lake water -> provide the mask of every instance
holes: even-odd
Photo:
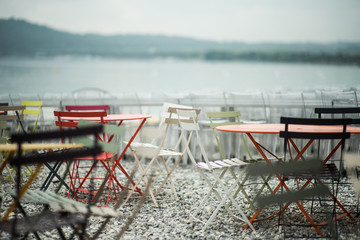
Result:
[[[56,57],[58,58],[29,59],[5,58],[0,58],[0,94],[12,94],[21,93],[70,92],[77,89],[88,87],[94,87],[103,89],[112,93],[135,92],[151,92],[156,94],[163,92],[180,92],[204,90],[216,90],[241,92],[254,89],[263,91],[280,90],[327,89],[331,88],[346,89],[360,87],[360,68],[356,66],[343,66],[308,64],[295,64],[248,62],[210,62],[191,60],[187,61],[170,59],[142,60],[128,60],[93,58]]]

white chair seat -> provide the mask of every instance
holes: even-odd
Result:
[[[212,168],[212,169],[216,169],[228,167],[241,166],[243,166],[249,164],[237,158],[233,158],[231,159],[226,159],[222,160],[212,161],[209,162]],[[204,162],[198,162],[197,165],[197,167],[211,171],[211,170],[208,165]]]
[[[130,146],[135,150],[138,148],[142,147],[151,148],[157,148],[159,147],[155,145],[150,143],[133,142],[132,142]],[[128,143],[127,141],[123,141],[125,142],[123,143],[127,145]]]
[[[142,151],[147,148],[148,149],[152,152],[156,151],[159,147],[155,145],[149,143],[145,143],[135,142],[130,145],[132,149],[133,149],[136,153],[137,149],[141,149]],[[180,156],[184,153],[174,151],[169,149],[161,149],[158,154],[158,156]],[[127,142],[123,142],[126,144],[127,144]]]

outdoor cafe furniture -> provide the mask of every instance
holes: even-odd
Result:
[[[115,154],[114,159],[109,167],[105,167],[109,170],[107,175],[104,176],[111,185],[111,181],[115,181],[117,186],[122,190],[124,186],[124,182],[120,179],[121,175],[125,176],[126,180],[130,179],[131,184],[135,192],[137,192],[141,195],[143,195],[142,191],[137,187],[135,186],[135,182],[131,179],[129,174],[122,165],[121,162],[127,150],[145,123],[147,119],[151,117],[151,115],[141,114],[106,114],[101,117],[91,117],[87,115],[87,112],[62,112],[62,114],[71,114],[72,116],[63,116],[61,120],[72,122],[76,125],[78,121],[83,120],[98,122],[103,124],[116,123],[117,128],[123,127],[122,123],[130,122],[138,124],[134,131],[130,134],[128,142],[124,148],[116,155]],[[112,142],[114,135],[109,135],[107,136],[103,135],[102,141]],[[111,196],[109,194],[106,201],[105,206],[108,206],[109,201]],[[77,113],[84,114],[81,116],[75,116],[73,115]],[[92,112],[95,114],[99,114],[99,112]],[[118,174],[117,170],[121,170]]]
[[[316,174],[311,171],[302,171],[292,174],[286,174],[281,177],[283,178],[282,187],[288,193],[292,193],[285,183],[285,179],[295,179],[298,184],[298,192],[303,193],[312,189],[317,189],[316,194],[322,192],[321,196],[311,198],[310,212],[305,210],[306,201],[295,201],[301,211],[306,217],[310,224],[296,224],[300,227],[311,227],[320,235],[328,235],[337,238],[337,220],[343,217],[347,217],[353,221],[355,220],[342,203],[339,187],[343,183],[341,173],[343,173],[343,164],[342,157],[345,147],[345,143],[350,137],[350,132],[346,131],[349,124],[352,124],[352,119],[324,119],[302,118],[293,118],[281,117],[280,123],[285,124],[285,130],[280,132],[280,138],[284,138],[284,145],[285,161],[296,163],[303,163],[307,161],[314,164],[319,163],[321,167]],[[311,159],[304,154],[311,146],[316,141],[324,141],[329,140],[333,141],[334,146],[329,155],[322,160],[319,149]],[[295,224],[292,217],[285,218],[283,213],[290,206],[291,201],[285,204],[279,204],[282,205],[279,224],[283,226],[284,235],[290,236],[294,236],[291,230],[291,225]],[[326,132],[306,132],[293,130],[299,126],[326,127],[330,128],[334,127],[339,130],[335,133],[330,129]],[[302,140],[306,143],[302,149],[294,142],[297,140]],[[334,230],[326,233],[319,227],[330,226]],[[333,155],[337,152],[340,153],[338,158]],[[293,148],[295,158],[291,153]],[[285,153],[289,153],[289,159]],[[337,210],[341,210],[341,215]],[[320,190],[322,186],[324,190]]]
[[[157,202],[156,197],[167,182],[169,182],[172,191],[176,200],[178,199],[174,184],[171,175],[176,168],[180,163],[186,153],[186,149],[176,151],[180,148],[182,138],[179,136],[174,146],[165,145],[167,139],[170,139],[170,128],[175,125],[178,126],[179,122],[176,111],[179,108],[169,107],[168,108],[158,127],[146,127],[141,130],[141,142],[133,142],[129,147],[135,159],[136,164],[139,168],[141,176],[136,182],[136,187],[142,182],[147,184],[149,176],[159,176],[163,177],[159,185],[155,190],[155,194],[150,188],[150,195],[156,207],[159,206]],[[127,201],[132,195],[133,189],[128,196]],[[170,167],[170,163],[173,161],[175,162]],[[149,158],[149,162],[145,160]],[[161,165],[159,162],[160,159]]]
[[[223,140],[228,140],[221,143],[220,132],[215,129],[219,126],[231,125],[244,124],[240,119],[240,111],[227,111],[225,112],[206,112],[210,122],[210,127],[213,131],[220,154],[223,160],[229,157],[234,153],[231,151],[229,151],[225,154],[223,149],[229,148],[229,146],[236,148],[240,148],[233,142],[239,143],[237,139],[243,143],[245,149],[248,155],[248,158],[244,157],[243,161],[248,162],[255,163],[260,160],[253,157],[246,140],[246,137],[244,133],[241,134],[241,138],[235,138],[235,136],[231,136],[231,138],[223,138]],[[251,208],[255,208],[254,201],[256,196],[260,194],[266,186],[271,192],[272,190],[270,187],[265,178],[263,178],[261,182],[257,182],[251,181],[251,185],[259,184],[263,186],[254,198],[250,192],[246,188],[250,181],[250,174],[246,174],[243,178],[239,184],[234,196],[235,199],[239,192],[245,197]],[[231,168],[229,170],[234,179],[236,179],[236,175]]]
[[[10,160],[11,164],[17,169],[16,184],[16,190],[6,187],[6,191],[12,195],[14,199],[13,203],[9,206],[1,220],[0,229],[11,234],[12,238],[16,238],[20,236],[27,237],[31,232],[39,239],[40,232],[56,229],[62,239],[66,239],[62,227],[71,226],[80,239],[86,232],[87,219],[93,215],[107,217],[119,217],[119,215],[115,210],[108,208],[97,208],[93,206],[87,206],[62,197],[52,192],[45,192],[37,190],[29,189],[32,182],[38,175],[43,164],[63,159],[69,159],[79,157],[92,155],[94,160],[101,149],[97,143],[96,135],[102,133],[102,126],[92,126],[74,130],[64,131],[52,131],[36,133],[12,135],[10,139],[17,144],[0,144],[1,150],[16,151],[17,155]],[[85,149],[82,144],[46,143],[37,143],[50,140],[79,137],[87,137],[94,136]],[[27,202],[34,202],[40,204],[45,205],[45,209],[41,213],[26,212],[22,205],[23,200]],[[22,167],[25,163],[29,165],[36,165],[36,169],[26,182],[23,185],[20,180]],[[38,153],[34,154],[22,155],[23,151],[29,151],[32,150],[46,150],[47,154],[42,154]],[[10,214],[15,208],[19,208],[22,218],[18,218],[16,213],[13,219],[9,219]],[[62,151],[52,151],[59,147]]]
[[[281,131],[285,131],[285,124],[243,124],[239,125],[220,126],[215,129],[226,132],[245,133],[265,160],[267,164],[272,165],[273,163],[269,160],[268,156],[269,154],[274,157],[280,162],[282,161],[276,154],[271,152],[269,149],[272,146],[264,146],[260,143],[254,138],[253,134],[274,134],[279,135]],[[344,130],[342,126],[333,126],[311,125],[296,125],[294,126],[289,126],[289,131],[308,133],[326,134],[327,133],[340,133]],[[310,139],[308,143],[302,148],[299,146],[297,146],[295,142],[291,142],[292,145],[296,150],[298,154],[292,159],[299,159],[309,147],[313,143],[314,139]],[[346,131],[351,134],[360,134],[360,127],[346,126]],[[272,190],[274,195],[282,186],[286,188],[286,184],[282,184],[283,182],[280,176],[275,175],[279,182],[277,186]],[[324,161],[327,162],[336,151],[341,145],[337,144],[332,150],[329,156],[326,157]],[[254,214],[251,218],[249,222],[255,222],[262,209],[260,207]],[[244,228],[248,228],[247,224]]]
[[[70,196],[78,201],[88,201],[89,197],[98,204],[102,203],[107,207],[110,200],[110,196],[114,198],[110,201],[116,201],[118,198],[118,193],[123,187],[115,176],[110,170],[112,168],[113,160],[119,149],[119,145],[112,141],[108,143],[107,138],[116,136],[117,137],[122,137],[123,130],[115,125],[104,124],[102,133],[96,137],[100,140],[99,145],[102,145],[103,151],[96,156],[96,161],[89,165],[89,160],[93,160],[91,156],[74,159],[73,162],[66,161],[70,180],[68,192],[68,198]],[[76,128],[88,125],[102,124],[101,119],[106,116],[106,112],[73,112],[55,111],[54,115],[58,117],[56,123],[61,129],[68,128]],[[64,120],[65,117],[97,117],[100,119],[100,123],[89,121],[81,120],[78,122]],[[89,184],[92,180],[97,182],[92,186],[97,189],[92,189],[94,195],[90,197]],[[61,166],[62,162],[57,162],[54,166],[54,174],[58,169]],[[47,183],[51,182],[51,178],[47,177]],[[91,178],[90,175],[96,175],[96,178]],[[74,142],[80,141],[77,139],[73,139]],[[43,189],[46,190],[47,186]]]
[[[108,105],[66,105],[65,108],[66,111],[100,111],[104,111],[108,112],[110,110],[110,106]]]
[[[23,101],[22,100],[21,105],[26,107],[24,109],[20,111],[20,114],[24,115],[23,124],[25,125],[24,127],[27,132],[35,132],[37,128],[41,113],[42,109],[43,102],[41,101]],[[18,126],[17,132],[19,132],[20,124]]]
[[[23,111],[25,110],[25,106],[21,105],[9,106],[8,103],[0,103],[0,111],[2,112],[0,115],[0,129],[1,133],[0,135],[0,139],[2,143],[6,143],[9,139],[8,132],[14,132],[20,130],[20,126],[23,132],[25,132],[25,129],[22,121],[24,117]],[[11,179],[14,181],[12,174],[14,173],[14,169],[10,169],[9,166],[6,166],[7,170],[9,171],[9,175],[6,181],[10,181],[8,180]],[[2,152],[2,157],[6,157],[7,152]],[[27,166],[28,173],[32,173],[30,168],[28,167]]]
[[[16,154],[24,157],[23,154],[24,152],[39,151],[45,151],[51,153],[55,150],[60,149],[64,149],[83,148],[83,144],[63,143],[25,143],[21,142],[21,147],[18,143],[6,144],[0,144],[0,151],[5,151],[9,153],[6,158],[4,162],[0,165],[0,172],[1,174],[6,165],[10,163],[11,159],[13,159]],[[40,161],[39,163],[26,182],[20,191],[24,193],[27,189],[35,179],[40,172],[42,165]],[[6,220],[8,216],[15,206],[15,204],[12,204],[12,207],[9,208],[7,212],[2,218]],[[20,174],[20,171],[17,171],[17,174]],[[19,196],[21,197],[23,193]],[[42,154],[45,155],[47,154]]]
[[[181,129],[182,142],[186,149],[188,155],[195,168],[199,173],[208,186],[208,190],[194,212],[190,215],[196,220],[203,223],[204,225],[202,230],[205,230],[218,214],[221,208],[225,207],[228,213],[241,221],[243,221],[248,224],[253,231],[255,230],[251,223],[239,205],[235,200],[233,196],[235,188],[238,186],[240,180],[245,173],[244,168],[240,169],[236,179],[231,178],[233,181],[225,181],[224,177],[228,170],[246,166],[247,163],[235,158],[212,161],[209,161],[199,133],[200,129],[198,118],[200,110],[198,109],[176,109]],[[191,141],[195,141],[201,152],[204,161],[196,161],[194,155],[191,150],[189,145]],[[211,206],[212,202],[211,199],[214,194],[216,203],[213,207],[212,212],[209,217],[205,214],[202,214],[206,206]],[[236,212],[229,207],[235,207]],[[206,172],[210,172],[210,176],[204,173]],[[186,139],[187,133],[190,139]],[[241,214],[238,216],[234,213]]]

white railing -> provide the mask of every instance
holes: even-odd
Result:
[[[314,113],[314,108],[328,106],[359,106],[359,90],[355,89],[347,90],[327,91],[323,90],[282,92],[202,92],[176,93],[165,93],[160,96],[151,96],[151,94],[130,93],[122,94],[113,94],[100,89],[89,88],[67,93],[25,94],[4,94],[0,95],[0,102],[6,102],[10,105],[20,105],[22,100],[39,100],[43,101],[43,106],[39,124],[39,128],[45,129],[54,128],[54,121],[53,110],[64,110],[65,105],[99,105],[108,104],[110,107],[110,113],[140,113],[149,114],[153,116],[151,120],[148,124],[156,124],[160,117],[163,104],[165,102],[187,105],[202,109],[201,120],[207,121],[205,112],[213,111],[240,110],[242,120],[249,121],[261,121],[269,123],[278,123],[280,116],[295,117],[316,117]],[[211,131],[207,131],[207,127],[203,124],[202,131],[205,137],[210,137]],[[208,146],[209,151],[213,151],[217,148],[213,146]],[[234,155],[241,154],[238,150],[233,150]],[[232,149],[237,149],[234,145]],[[274,149],[277,147],[275,142]]]

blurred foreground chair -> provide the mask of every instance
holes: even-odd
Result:
[[[293,237],[297,234],[291,226],[300,226],[314,229],[318,235],[324,236],[325,231],[320,231],[320,227],[327,226],[332,229],[328,234],[332,237],[337,237],[337,220],[346,216],[351,220],[355,220],[340,201],[341,194],[338,194],[343,165],[342,158],[342,154],[345,144],[345,140],[350,138],[350,133],[346,131],[347,124],[351,124],[352,119],[318,119],[296,118],[289,118],[281,117],[280,122],[285,124],[285,130],[280,132],[280,137],[284,139],[284,145],[285,163],[289,155],[288,161],[293,162],[301,162],[306,160],[304,154],[309,148],[315,140],[336,140],[337,142],[327,157],[321,159],[317,154],[312,157],[319,160],[322,168],[319,174],[315,175],[310,171],[304,171],[294,175],[289,174],[282,177],[281,188],[290,193],[291,191],[287,185],[286,180],[291,179],[295,180],[299,190],[305,190],[312,186],[329,186],[323,197],[313,198],[306,202],[294,201],[309,222],[293,222],[291,217],[284,219],[284,211],[291,205],[291,201],[281,207],[281,211],[279,223],[283,228],[290,227],[289,234],[285,237]],[[319,126],[313,131],[306,132],[297,130],[298,125],[303,125]],[[303,139],[307,141],[306,145],[301,149],[298,148],[295,141],[297,139]],[[340,159],[331,159],[338,150],[340,151]],[[328,130],[319,131],[320,126],[326,126]],[[340,130],[328,129],[332,127],[337,128],[341,128]],[[310,213],[304,209],[310,207]],[[339,215],[338,210],[342,211]]]
[[[24,142],[30,140],[33,142],[54,139],[75,138],[84,143],[87,148],[61,150],[59,151],[51,151],[46,154],[40,154],[16,157],[12,160],[12,164],[18,167],[16,192],[9,188],[5,190],[14,196],[14,202],[10,206],[3,217],[0,226],[1,230],[11,234],[13,238],[19,236],[25,237],[32,232],[38,240],[40,232],[47,232],[55,228],[62,239],[72,239],[74,234],[77,234],[80,239],[96,239],[104,229],[105,225],[109,223],[110,218],[127,218],[120,232],[115,238],[118,239],[133,221],[141,206],[144,203],[146,194],[149,186],[146,187],[145,194],[136,205],[131,215],[120,214],[117,210],[123,205],[123,200],[126,196],[127,190],[122,193],[114,208],[91,206],[90,198],[87,206],[73,200],[62,197],[54,193],[47,191],[31,190],[29,187],[38,174],[44,162],[55,161],[62,159],[67,160],[84,156],[92,155],[94,163],[98,162],[94,159],[102,151],[96,136],[103,131],[103,125],[92,125],[82,127],[78,129],[63,131],[55,131],[25,135],[16,135],[12,137],[17,144],[19,153]],[[28,181],[20,188],[20,176],[21,166],[24,162],[31,164],[38,164],[34,173]],[[40,213],[36,215],[27,216],[25,207],[20,204],[22,202],[32,202],[45,205],[45,209]],[[96,231],[93,225],[91,230],[92,236],[87,233],[86,229],[88,222],[90,216],[104,217],[105,219]],[[8,220],[9,215],[13,211],[16,206],[24,216],[18,220],[16,213],[14,219]],[[70,237],[61,229],[66,226],[71,226],[74,230]],[[88,138],[89,134],[93,138]]]
[[[208,193],[203,198],[193,214],[190,215],[196,220],[204,223],[203,231],[205,230],[214,219],[220,210],[220,209],[225,207],[228,213],[240,220],[246,222],[254,232],[255,230],[249,220],[233,197],[235,187],[238,186],[239,181],[243,176],[245,172],[241,167],[244,167],[248,164],[236,158],[213,161],[209,161],[199,134],[200,129],[198,121],[199,109],[177,109],[176,111],[178,115],[180,125],[182,132],[181,136],[182,136],[183,145],[186,147],[187,153],[196,169],[207,184],[209,189]],[[205,207],[211,204],[210,198],[213,193],[218,204],[210,216],[206,216],[205,212],[202,217],[207,219],[204,221],[196,216],[201,213]],[[199,161],[197,162],[189,147],[190,141],[195,141],[201,151],[204,161]],[[226,181],[226,173],[230,168],[234,169],[240,167],[237,177],[234,182],[232,177]],[[236,216],[227,204],[229,201],[233,204],[230,205],[235,207],[237,213],[241,214],[241,217]],[[209,176],[203,171],[209,171],[211,175]],[[189,133],[189,139],[186,139],[186,133]],[[215,170],[221,170],[220,174]]]
[[[21,211],[22,207],[20,201],[26,192],[32,192],[28,188],[38,175],[44,162],[55,161],[59,159],[68,159],[81,156],[88,155],[96,156],[101,150],[94,140],[92,148],[58,151],[59,152],[51,151],[47,154],[23,155],[23,144],[28,141],[32,142],[46,140],[79,136],[96,135],[102,131],[102,127],[98,127],[94,128],[90,128],[73,131],[61,132],[50,132],[38,134],[16,135],[12,135],[12,141],[18,145],[17,153],[18,153],[17,157],[11,159],[11,165],[17,168],[16,185],[16,192],[14,197],[14,201],[7,210],[2,218],[3,223],[1,225],[2,230],[11,233],[12,237],[18,237],[22,235],[26,235],[32,232],[45,231],[52,229],[58,229],[59,233],[62,238],[66,238],[61,228],[63,226],[81,224],[80,232],[84,232],[87,220],[89,214],[86,213],[80,216],[76,214],[50,212],[47,207],[41,214],[30,216],[19,219],[15,213],[15,219],[9,220],[7,219],[16,206],[24,215],[25,211]],[[21,186],[21,167],[25,164],[37,164],[35,171],[23,186]],[[35,198],[39,197],[38,193],[33,195]]]

